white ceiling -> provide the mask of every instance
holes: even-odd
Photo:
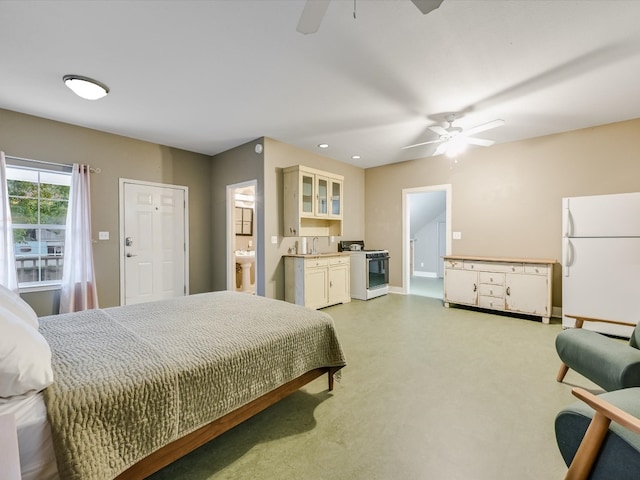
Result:
[[[0,6],[0,107],[210,155],[214,155],[263,135],[364,168],[432,155],[434,145],[405,150],[399,147],[437,138],[426,126],[436,124],[444,112],[465,112],[456,125],[467,128],[501,117],[507,125],[478,135],[501,143],[640,117],[640,0],[529,0],[445,0],[438,9],[424,16],[409,0],[356,0],[356,19],[353,0],[332,0],[318,32],[304,36],[295,30],[305,2],[301,0],[119,1],[1,1]],[[111,93],[104,99],[89,102],[74,96],[61,81],[64,74],[78,74],[96,78],[110,87]],[[316,145],[326,142],[331,146],[322,152]]]

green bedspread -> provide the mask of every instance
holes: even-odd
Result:
[[[326,314],[283,302],[234,292],[213,292],[157,302],[46,317],[40,319],[40,329],[52,348],[55,381],[44,393],[61,479],[111,479],[154,451],[314,368],[345,366],[345,360],[336,336],[332,319]]]

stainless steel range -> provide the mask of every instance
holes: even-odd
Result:
[[[364,241],[340,241],[338,245],[338,251],[350,251],[351,255],[350,262],[351,266],[350,275],[350,292],[351,298],[363,300],[368,300],[388,293],[389,289],[389,254],[387,250],[366,250],[364,247]]]

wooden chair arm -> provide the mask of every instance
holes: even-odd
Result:
[[[576,320],[575,328],[582,328],[584,321],[605,323],[612,324],[627,326],[635,327],[636,324],[629,322],[614,320],[596,318],[580,316],[581,315],[575,315],[565,314],[566,317],[573,318]]]
[[[640,434],[640,420],[619,408],[581,388],[573,388],[571,393],[595,410],[594,416],[575,455],[564,480],[587,480],[609,428],[610,422],[613,421],[634,432]]]
[[[611,420],[630,430],[635,433],[640,434],[640,419],[617,407],[597,396],[581,388],[576,387],[572,389],[572,394],[595,410]]]

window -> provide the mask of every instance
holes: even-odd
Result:
[[[70,172],[54,171],[43,169],[26,168],[21,166],[7,165],[7,178],[10,208],[12,219],[18,283],[21,288],[35,286],[60,284],[62,277],[62,271],[66,218],[71,178]]]

